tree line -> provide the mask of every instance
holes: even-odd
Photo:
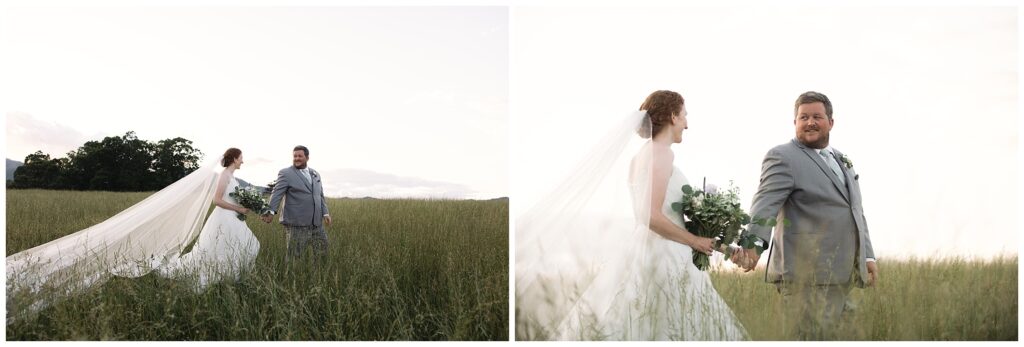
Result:
[[[139,139],[133,130],[122,136],[106,137],[100,141],[89,141],[77,149],[68,153],[66,157],[56,158],[39,151],[29,155],[24,159],[24,164],[14,171],[12,188],[23,189],[35,188],[48,189],[122,191],[152,191],[159,190],[180,179],[199,168],[202,152],[192,146],[193,142],[180,137],[152,142]]]

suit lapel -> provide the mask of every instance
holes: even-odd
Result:
[[[303,176],[301,172],[296,167],[292,166],[293,172],[293,174],[297,177],[299,181],[304,183],[304,184],[311,193],[312,191],[312,182],[306,180]]]
[[[824,174],[829,178],[835,187],[840,193],[847,203],[851,202],[846,187],[841,183],[830,167],[828,167],[824,160],[815,150],[805,146],[795,139],[793,141],[808,157],[812,161],[817,165],[822,172]],[[841,171],[846,172],[842,170],[842,165],[840,165]],[[849,180],[848,174],[847,176],[847,180]]]
[[[309,168],[310,176],[310,192],[314,194],[314,187],[317,180],[317,174],[314,170],[310,169]]]
[[[845,178],[846,186],[848,192],[852,193],[852,189],[854,180],[855,180],[851,173],[844,162],[840,161],[838,163],[842,172],[843,172]],[[833,150],[837,158],[845,156],[843,154],[834,148]]]

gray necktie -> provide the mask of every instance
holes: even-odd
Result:
[[[841,183],[845,185],[845,178],[840,167],[839,166],[832,152],[825,149],[823,149],[818,152],[823,158],[824,160],[836,175]]]
[[[301,171],[308,184],[311,184],[311,177],[309,172],[308,169],[303,169],[299,171]]]

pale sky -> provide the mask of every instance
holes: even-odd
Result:
[[[690,123],[682,144],[675,145],[676,163],[693,183],[705,177],[721,186],[733,180],[741,190],[743,205],[747,210],[758,185],[762,157],[772,147],[794,138],[793,103],[798,95],[809,90],[823,92],[833,101],[835,122],[830,144],[848,155],[860,175],[864,208],[877,257],[956,255],[987,257],[996,253],[1017,254],[1018,242],[1018,46],[1017,9],[1012,7],[846,7],[820,8],[789,6],[784,7],[570,8],[513,8],[512,15],[510,74],[513,213],[523,213],[545,190],[564,178],[571,165],[612,125],[637,108],[650,92],[660,89],[678,90],[686,100]]]
[[[60,158],[86,141],[136,131],[141,139],[156,141],[180,136],[189,139],[210,158],[217,158],[228,146],[242,148],[246,163],[236,176],[261,185],[274,179],[278,170],[291,165],[291,149],[300,143],[310,148],[310,167],[322,172],[328,196],[492,198],[508,195],[508,9],[503,7],[163,7],[103,7],[81,8],[50,7],[46,8],[5,8],[0,15],[0,110],[6,116],[6,157],[18,161],[38,149]]]

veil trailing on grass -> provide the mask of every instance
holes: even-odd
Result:
[[[627,305],[635,304],[646,272],[652,271],[647,249],[657,236],[650,229],[653,152],[650,142],[637,134],[640,128],[650,129],[650,119],[644,110],[630,114],[607,133],[591,150],[565,180],[537,204],[516,219],[516,321],[517,338],[557,340],[601,339],[630,339],[630,328],[620,320],[629,318]]]
[[[102,284],[112,276],[140,277],[180,257],[183,250],[198,236],[211,205],[219,174],[223,169],[217,160],[206,165],[112,217],[96,225],[33,248],[6,257],[8,321],[44,308],[53,300],[80,292],[94,285]]]

